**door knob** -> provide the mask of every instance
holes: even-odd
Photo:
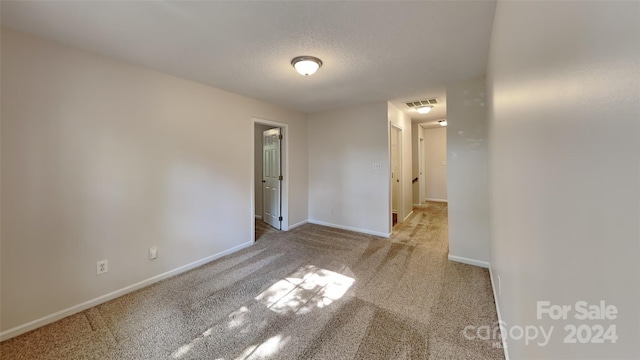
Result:
[[[262,180],[262,183],[266,183],[266,180]]]

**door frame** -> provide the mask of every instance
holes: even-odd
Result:
[[[423,205],[425,202],[425,190],[426,186],[425,182],[426,178],[425,153],[425,139],[419,135],[418,139],[419,141],[418,148],[418,164],[419,170],[418,168],[419,176],[419,190],[418,192],[419,196],[419,200],[418,205]],[[418,126],[422,129],[421,125]]]
[[[278,122],[254,117],[252,117],[250,122],[251,146],[251,177],[250,202],[251,215],[250,238],[252,243],[255,243],[255,195],[255,161],[255,128],[256,124],[267,125],[280,128],[283,137],[281,145],[281,169],[283,173],[283,179],[281,185],[281,215],[283,219],[281,226],[281,231],[288,231],[289,229],[289,170],[289,133],[288,124]]]
[[[389,163],[389,171],[388,175],[389,181],[389,204],[388,213],[390,234],[393,230],[393,222],[392,218],[393,214],[393,183],[394,179],[392,178],[393,164],[391,145],[392,144],[393,128],[398,129],[398,173],[400,174],[398,208],[398,223],[404,222],[404,188],[403,163],[403,144],[402,140],[403,134],[403,128],[399,125],[389,122],[389,145],[388,149]]]
[[[283,133],[282,128],[278,127],[266,126],[268,129],[262,131],[262,187],[256,182],[254,189],[261,189],[262,195],[261,204],[262,202],[262,221],[270,225],[278,230],[282,230],[282,224],[283,220],[282,213],[282,183],[284,174],[283,171],[281,149],[282,151]],[[275,163],[275,167],[270,170],[277,170],[266,178],[265,173],[269,165],[265,163],[266,157],[266,146],[265,141],[268,137],[270,142],[276,133],[275,147],[277,150],[277,159],[272,159]],[[268,187],[277,189],[276,196],[274,199],[271,193],[266,191]],[[253,180],[256,181],[255,178],[259,178],[257,173]],[[260,209],[256,208],[255,210],[256,214]],[[259,161],[257,157],[253,161]],[[255,148],[255,153],[259,150]],[[257,194],[255,200],[258,200]]]

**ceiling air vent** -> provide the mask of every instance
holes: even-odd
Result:
[[[404,103],[409,107],[415,107],[429,105],[433,105],[437,104],[437,100],[435,99],[426,99],[428,100],[416,101]]]

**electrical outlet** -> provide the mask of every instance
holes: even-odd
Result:
[[[105,259],[97,262],[97,275],[100,275],[105,273],[108,272],[108,260]]]
[[[149,248],[149,259],[152,260],[157,258],[157,247],[155,246],[153,246]]]

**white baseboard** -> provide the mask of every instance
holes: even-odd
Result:
[[[408,218],[412,215],[414,211],[412,210],[403,220],[403,222],[406,222]]]
[[[298,227],[308,223],[308,221],[306,220],[299,222],[290,226],[289,226],[288,230],[291,230]]]
[[[490,268],[490,264],[488,262],[484,261],[483,261],[461,257],[449,254],[448,256],[448,260],[465,264],[481,267],[486,268]]]
[[[496,287],[493,274],[492,269],[493,268],[489,267],[490,278],[494,297],[494,301],[496,306],[496,311],[498,319],[499,324],[505,324],[502,319],[498,300],[498,292],[496,291]],[[505,360],[509,360],[508,350],[506,336],[503,335],[501,338],[502,342],[502,345],[505,357]]]
[[[262,216],[261,215],[257,215],[256,213],[255,218],[255,219],[260,220],[262,220]]]
[[[389,238],[391,234],[390,233],[386,233],[374,231],[352,227],[335,224],[309,219],[308,223],[320,225],[330,227],[351,231],[372,235]]]
[[[0,341],[6,340],[51,323],[114,299],[157,282],[193,269],[202,265],[250,246],[253,245],[253,242],[247,242],[232,248],[204,258],[150,278],[82,303],[40,318],[7,330],[0,333]]]
[[[440,199],[430,198],[426,198],[425,201],[440,202],[448,203],[448,200],[446,199]]]

